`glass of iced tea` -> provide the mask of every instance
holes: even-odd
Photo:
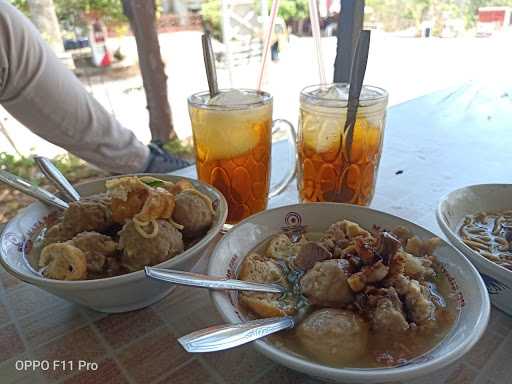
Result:
[[[382,149],[388,95],[385,90],[370,86],[364,86],[361,93],[354,129],[350,131],[345,128],[347,113],[349,88],[347,84],[307,86],[300,94],[300,105],[298,151],[299,160],[298,169],[298,187],[301,202],[322,202],[327,201],[349,203],[368,206],[373,198],[378,168]]]
[[[296,140],[293,125],[285,120],[272,120],[273,100],[270,94],[256,90],[234,89],[222,91],[212,99],[207,91],[189,96],[188,102],[193,134],[198,178],[214,186],[222,192],[228,203],[228,213],[227,222],[231,224],[236,223],[253,214],[266,209],[269,198],[281,192],[293,178],[295,171]],[[292,153],[288,171],[283,179],[274,186],[270,187],[272,135],[285,128]]]

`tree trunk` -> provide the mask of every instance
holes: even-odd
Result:
[[[170,106],[168,101],[167,86],[167,80],[161,55],[156,26],[156,9],[155,0],[123,0],[123,9],[125,14],[128,18],[136,40],[140,67],[147,101],[147,108],[149,112],[150,127],[152,140],[163,142],[173,139],[176,135],[173,127]]]
[[[299,36],[303,36],[304,34],[304,18],[303,20],[302,18],[298,20],[297,29],[297,33]]]
[[[53,0],[29,0],[27,1],[29,8],[32,21],[56,54],[59,56],[64,52],[60,28],[56,14]]]

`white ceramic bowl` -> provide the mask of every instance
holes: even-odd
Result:
[[[0,262],[9,273],[24,281],[65,299],[102,312],[113,313],[125,312],[142,308],[152,304],[170,293],[174,286],[146,278],[143,270],[138,271],[115,277],[94,280],[76,281],[62,281],[45,278],[35,273],[29,266],[24,255],[24,251],[29,243],[45,225],[47,221],[56,212],[41,203],[36,202],[23,210],[6,225],[0,237]],[[187,271],[192,269],[212,242],[223,226],[227,215],[227,203],[219,191],[196,180],[189,180],[196,188],[210,197],[214,203],[217,213],[211,228],[205,236],[197,243],[179,255],[158,265],[165,268]],[[76,189],[84,196],[105,192],[105,179],[79,184]],[[151,175],[164,180],[176,181],[185,178],[160,174]]]
[[[477,268],[482,276],[490,295],[491,302],[497,307],[512,316],[512,272],[480,255],[462,242],[458,234],[459,229],[466,215],[473,214],[484,211],[488,212],[512,209],[512,184],[483,184],[470,186],[453,191],[441,198],[437,211],[437,220],[442,230],[448,238]]]
[[[315,377],[335,382],[370,383],[407,380],[436,371],[464,355],[481,337],[487,325],[490,309],[489,299],[482,279],[471,263],[447,242],[443,241],[435,253],[448,274],[452,287],[459,296],[460,316],[453,328],[445,338],[434,350],[399,367],[374,369],[336,368],[318,364],[274,346],[265,340],[259,340],[253,343],[258,350],[280,364]],[[323,231],[332,223],[344,219],[355,221],[365,228],[370,228],[374,225],[392,229],[400,225],[409,229],[421,238],[429,238],[436,235],[421,227],[392,215],[363,207],[331,203],[317,203],[287,206],[262,212],[243,221],[229,232],[217,245],[210,259],[208,273],[217,276],[236,277],[241,263],[246,255],[256,246],[271,236],[298,226],[304,226],[313,231]],[[238,323],[246,320],[239,306],[236,293],[230,293],[217,291],[211,293],[214,303],[225,320],[230,323]]]

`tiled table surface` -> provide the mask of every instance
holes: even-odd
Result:
[[[211,303],[205,290],[179,287],[168,297],[146,309],[119,315],[104,315],[64,301],[34,287],[21,282],[0,268],[0,383],[222,383],[316,383],[314,379],[279,366],[247,346],[224,352],[198,355],[187,354],[176,342],[176,338],[194,330],[223,322]],[[376,195],[372,204],[374,208],[393,213],[422,225],[441,235],[435,221],[434,210],[440,196],[458,186],[487,182],[511,182],[512,132],[508,129],[512,120],[512,93],[470,85],[458,89],[425,97],[393,108],[390,112]],[[481,341],[461,360],[435,374],[408,382],[412,384],[454,383],[495,384],[512,383],[512,318],[493,308],[490,325]],[[16,362],[21,360],[85,360],[99,364],[96,371],[16,371]],[[283,194],[272,201],[271,207],[296,202],[295,185],[291,185]],[[188,168],[180,174],[191,175],[194,171]],[[202,268],[207,264],[206,254],[202,260]]]

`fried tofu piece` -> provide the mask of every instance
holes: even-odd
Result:
[[[293,315],[296,311],[296,299],[291,295],[285,295],[269,293],[247,292],[240,292],[239,296],[240,302],[252,311],[262,317],[275,317],[289,315]],[[274,283],[289,288],[287,280],[282,270],[274,260],[256,253],[251,253],[244,261],[241,268],[239,277],[241,280],[265,283]]]

